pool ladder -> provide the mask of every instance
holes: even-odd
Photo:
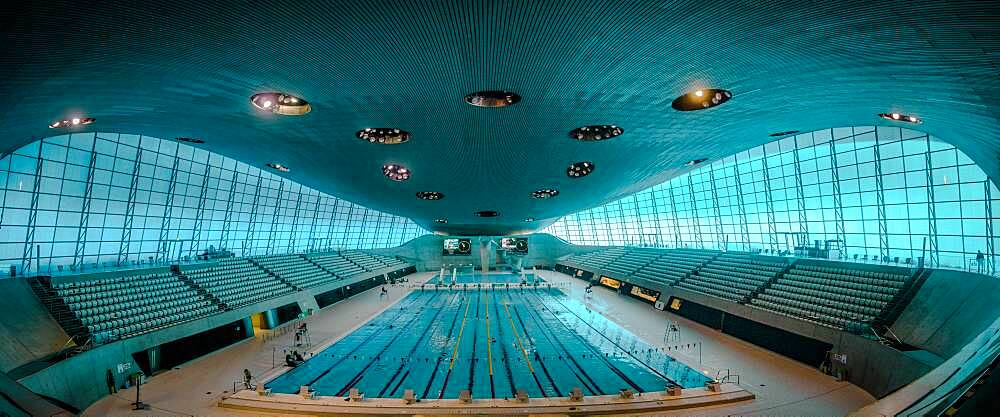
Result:
[[[725,368],[717,371],[715,380],[721,383],[733,383],[740,386],[740,374],[734,374],[730,368]],[[725,371],[725,375],[723,375],[723,371]]]

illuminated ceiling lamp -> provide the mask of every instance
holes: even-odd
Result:
[[[53,129],[58,128],[67,128],[86,125],[90,124],[96,121],[96,119],[91,117],[73,117],[73,118],[57,121],[49,125],[48,127]]]
[[[295,116],[307,114],[311,111],[311,105],[304,99],[289,94],[277,92],[266,92],[254,94],[250,99],[251,103],[257,108],[261,110],[281,115],[286,115]]]
[[[672,102],[672,106],[675,110],[682,111],[691,111],[702,110],[718,106],[730,100],[733,96],[729,90],[710,88],[708,89],[701,89],[686,93],[678,97]]]

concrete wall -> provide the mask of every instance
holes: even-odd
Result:
[[[396,248],[373,250],[372,252],[393,256],[398,256],[413,264],[421,271],[429,271],[441,269],[442,264],[467,263],[482,267],[479,250],[481,239],[499,239],[499,237],[469,237],[472,241],[472,254],[468,256],[442,256],[442,248],[443,240],[451,237],[435,235],[424,235]],[[537,233],[525,236],[528,240],[529,247],[528,254],[522,257],[524,266],[541,265],[553,265],[556,259],[571,254],[586,251],[588,247],[572,245],[558,238],[548,234]],[[494,248],[490,257],[489,266],[496,266],[496,256]]]
[[[3,346],[0,350],[0,372],[7,372],[17,367],[50,355],[58,351],[70,338],[53,319],[32,291],[27,280],[18,278],[9,279],[0,279],[0,293],[4,298],[0,305],[0,340]]]
[[[1000,315],[1000,279],[967,272],[946,270],[936,270],[930,275],[916,295],[891,328],[894,334],[906,343],[933,353],[943,358],[951,357]]]

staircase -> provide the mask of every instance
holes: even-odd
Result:
[[[82,346],[91,340],[92,336],[88,329],[63,300],[51,287],[51,283],[48,278],[40,277],[28,279],[30,287],[54,319],[73,340],[78,346]]]
[[[932,269],[920,268],[911,276],[893,298],[872,322],[872,327],[879,328],[883,327],[888,328],[897,320],[905,308],[910,302],[922,286],[932,271]]]
[[[253,259],[247,258],[248,261],[255,266],[263,270],[273,277],[287,286],[290,287],[296,291],[300,291],[303,289],[296,286],[282,277],[278,273],[263,266],[258,263]]]
[[[337,280],[341,280],[345,277],[342,277],[332,271],[331,271],[319,264],[314,261],[303,254],[300,254],[301,257],[315,266],[320,269],[326,272],[337,279]]]
[[[738,302],[741,304],[750,304],[752,300],[758,296],[767,289],[773,285],[776,281],[784,276],[784,274],[791,270],[795,262],[793,261],[786,264],[785,268],[778,272],[772,277],[754,290],[741,300]]]
[[[196,283],[190,278],[176,270],[171,272],[181,281],[196,291],[200,295],[207,299],[217,306],[223,311],[228,311],[229,307],[225,303],[220,300]]]

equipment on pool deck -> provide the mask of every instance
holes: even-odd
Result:
[[[720,382],[716,381],[713,380],[706,383],[706,387],[707,387],[709,391],[716,392],[721,392],[721,386]]]
[[[459,400],[462,402],[467,403],[471,402],[472,398],[471,393],[470,391],[466,389],[467,390],[461,390],[459,396]]]
[[[667,388],[666,393],[669,396],[678,396],[682,395],[682,389],[679,385],[674,385]]]
[[[416,401],[415,394],[413,389],[404,389],[403,399],[406,404],[412,404]]]
[[[349,392],[349,400],[352,401],[356,402],[361,401],[364,399],[364,393],[360,392],[359,389],[355,388],[351,388]]]
[[[624,388],[626,389],[621,389],[619,392],[619,397],[622,399],[629,399],[633,398],[633,393],[631,389],[630,389]]]
[[[316,394],[316,390],[311,390],[309,386],[307,385],[302,385],[304,386],[300,386],[299,395],[303,397],[305,399],[311,399],[315,398]]]
[[[528,402],[529,398],[527,391],[523,389],[517,389],[516,392],[516,400],[520,402]]]
[[[256,386],[256,391],[259,396],[271,396],[272,392],[273,391],[269,388],[265,388],[264,384],[259,382]]]
[[[582,391],[581,388],[577,387],[573,387],[570,394],[570,400],[573,401],[582,401],[584,396]]]

